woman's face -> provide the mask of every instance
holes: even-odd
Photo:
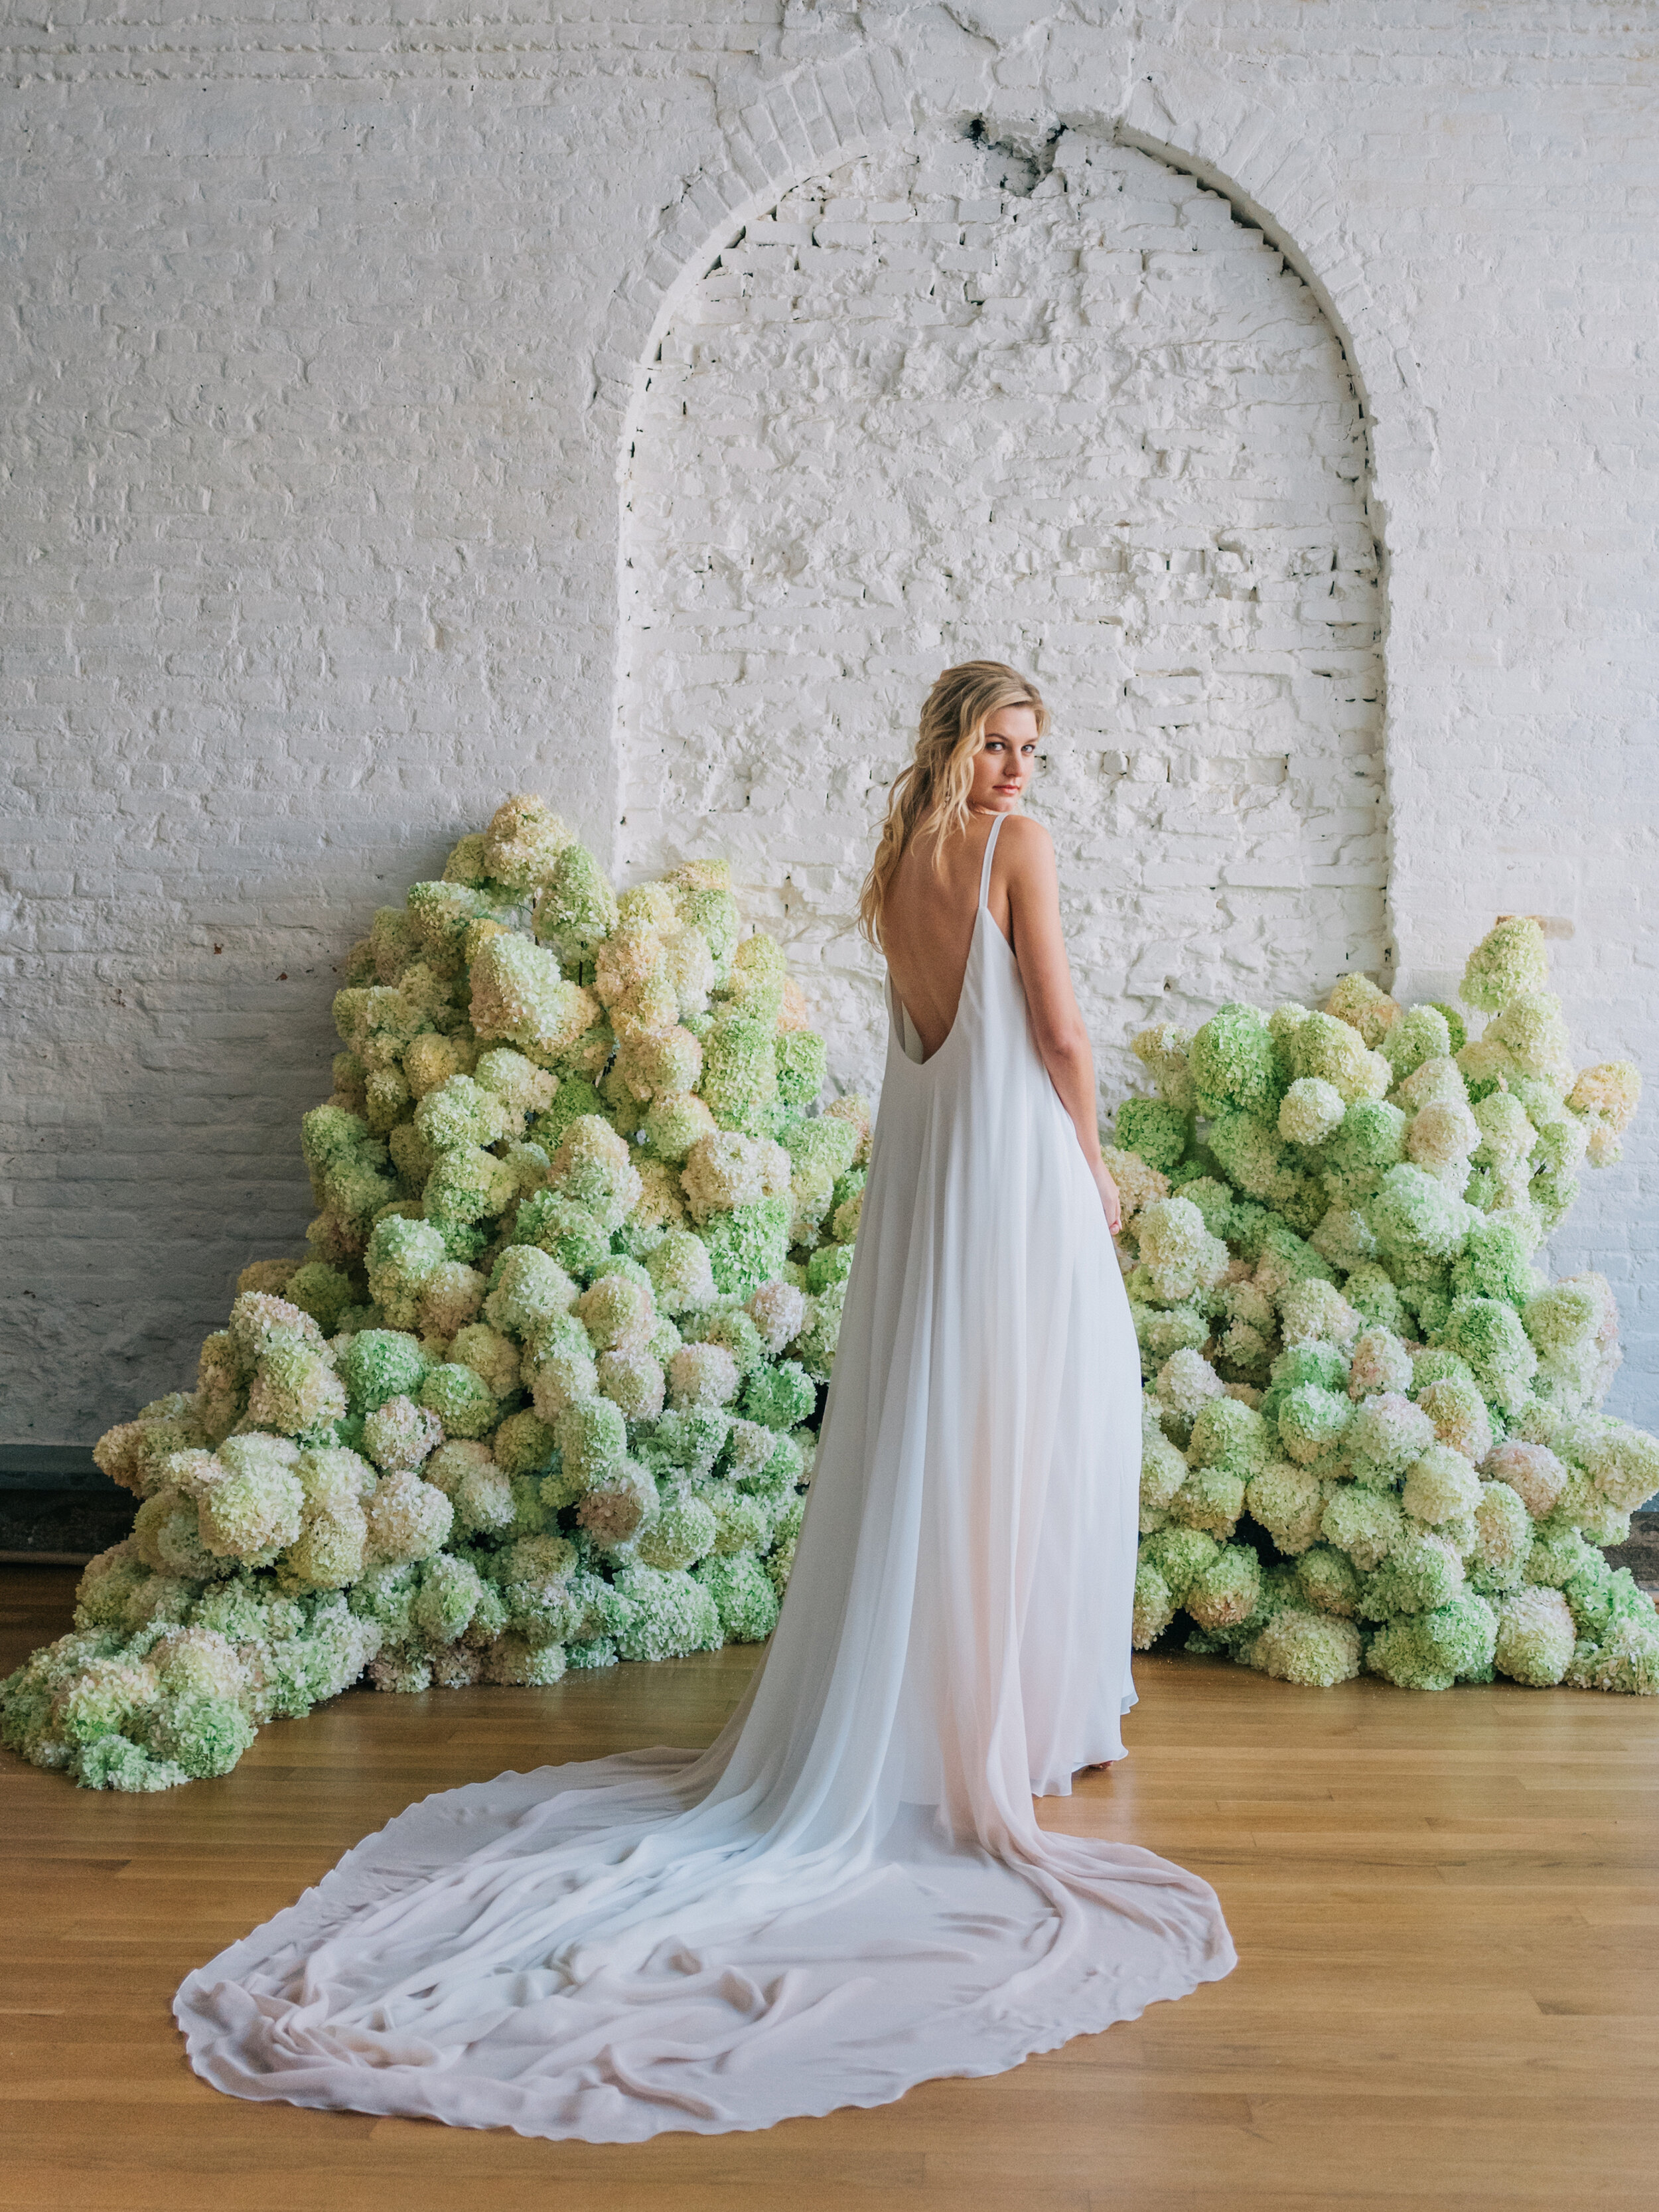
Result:
[[[1016,809],[1036,769],[1038,741],[1036,714],[1030,707],[1010,707],[999,710],[987,720],[980,749],[973,759],[973,778],[969,794],[969,806],[981,812],[1006,813]]]

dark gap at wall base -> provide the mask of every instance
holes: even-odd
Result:
[[[1630,1536],[1625,1544],[1607,1548],[1605,1555],[1613,1569],[1628,1568],[1635,1582],[1644,1589],[1659,1591],[1659,1499],[1633,1515]]]
[[[0,1444],[0,1564],[81,1565],[130,1533],[139,1501],[100,1471],[86,1445]]]

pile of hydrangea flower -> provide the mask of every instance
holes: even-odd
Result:
[[[768,1636],[790,1569],[858,1219],[870,1130],[864,1101],[842,1097],[817,1113],[827,1057],[773,939],[744,933],[724,864],[698,863],[618,896],[574,835],[537,798],[516,797],[453,851],[443,875],[379,912],[335,1001],[334,1096],[303,1118],[302,1143],[318,1206],[305,1257],[247,1267],[226,1325],[203,1345],[196,1389],[158,1401],[100,1441],[98,1464],[142,1499],[131,1535],[90,1563],[79,1588],[75,1627],[0,1686],[0,1735],[9,1747],[86,1785],[147,1790],[228,1771],[265,1721],[302,1714],[368,1674],[380,1689],[554,1683],[567,1668],[660,1659]]]
[[[306,1256],[246,1268],[227,1325],[203,1345],[196,1389],[156,1401],[100,1441],[98,1463],[142,1500],[132,1534],[88,1566],[72,1630],[0,1685],[0,1741],[88,1786],[149,1790],[229,1771],[266,1720],[300,1716],[367,1674],[380,1688],[551,1684],[568,1669],[665,1658],[769,1635],[792,1561],[859,1217],[870,1125],[862,1099],[817,1107],[827,1062],[775,941],[742,930],[724,865],[700,862],[617,897],[589,852],[538,799],[518,797],[373,925],[337,996],[334,1096],[301,1124],[317,1206]],[[1620,1357],[1611,1288],[1594,1272],[1550,1283],[1530,1262],[1576,1196],[1577,1168],[1616,1161],[1640,1081],[1624,1061],[1574,1071],[1538,925],[1508,919],[1475,949],[1460,996],[1489,1020],[1477,1040],[1451,1005],[1401,1006],[1361,976],[1345,977],[1322,1008],[1224,1006],[1193,1036],[1163,1024],[1134,1040],[1159,1095],[1124,1103],[1106,1156],[1122,1192],[1128,1288],[1146,1382],[1134,1640],[1144,1650],[1188,1615],[1187,1643],[1285,1680],[1327,1686],[1367,1668],[1401,1687],[1491,1680],[1659,1692],[1659,1626],[1651,1601],[1601,1555],[1659,1483],[1659,1440],[1597,1411]]]
[[[1475,1039],[1453,1005],[1401,1006],[1362,976],[1344,977],[1322,1007],[1225,1006],[1193,1034],[1161,1024],[1133,1041],[1158,1092],[1121,1106],[1107,1158],[1123,1194],[1128,1288],[1146,1382],[1135,1643],[1145,1650],[1187,1615],[1185,1645],[1298,1684],[1329,1686],[1367,1669],[1399,1686],[1435,1690],[1504,1676],[1522,1684],[1659,1693],[1659,1625],[1652,1601],[1602,1555],[1628,1534],[1631,1510],[1659,1488],[1659,1439],[1597,1411],[1620,1358],[1616,1304],[1605,1277],[1590,1271],[1551,1283],[1532,1258],[1575,1200],[1579,1166],[1612,1164],[1640,1095],[1638,1070],[1625,1061],[1575,1070],[1538,923],[1504,919],[1470,956],[1459,997],[1486,1022]]]

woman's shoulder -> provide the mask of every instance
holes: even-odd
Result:
[[[1024,814],[1013,814],[1005,818],[1000,836],[998,856],[1017,865],[1053,857],[1053,843],[1049,832],[1042,823]]]

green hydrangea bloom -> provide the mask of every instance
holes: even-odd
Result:
[[[198,1691],[164,1699],[150,1712],[144,1743],[153,1760],[178,1766],[191,1779],[208,1778],[229,1773],[253,1739],[255,1729],[240,1701],[234,1696]]]
[[[1215,1283],[1225,1267],[1225,1246],[1205,1229],[1200,1211],[1184,1197],[1152,1200],[1142,1209],[1134,1224],[1142,1267],[1155,1297],[1171,1304],[1190,1297],[1199,1287]]]
[[[1358,1029],[1336,1015],[1310,1011],[1285,1040],[1284,1054],[1292,1080],[1321,1082],[1335,1091],[1346,1107],[1368,1097],[1380,1097],[1389,1084],[1393,1071],[1380,1054],[1369,1049]]]
[[[1498,1631],[1497,1616],[1483,1597],[1466,1591],[1449,1601],[1384,1627],[1371,1641],[1366,1653],[1367,1667],[1399,1687],[1434,1690],[1449,1689],[1456,1680],[1490,1680]]]
[[[422,1140],[435,1155],[460,1147],[486,1147],[511,1133],[516,1133],[522,1123],[503,1098],[468,1075],[457,1073],[424,1094],[414,1111],[414,1124]]]
[[[766,1282],[780,1275],[787,1260],[791,1211],[787,1200],[767,1197],[710,1219],[700,1232],[706,1246],[715,1286],[720,1292],[745,1299]]]
[[[479,859],[487,876],[509,891],[525,893],[546,884],[555,873],[562,856],[574,848],[574,832],[535,794],[516,794],[497,809],[485,833]]]
[[[723,982],[728,975],[741,925],[739,912],[729,888],[729,872],[723,864],[702,863],[680,870],[670,883],[677,914],[684,924],[699,933],[707,942],[714,963],[716,983]]]
[[[144,1793],[178,1786],[192,1778],[183,1766],[169,1761],[153,1759],[143,1748],[118,1734],[106,1735],[82,1748],[74,1763],[75,1778],[81,1786],[92,1789],[110,1789],[130,1793]]]
[[[1132,1050],[1157,1083],[1159,1095],[1182,1112],[1191,1111],[1195,1103],[1194,1087],[1188,1061],[1192,1037],[1174,1023],[1160,1023],[1137,1035],[1132,1041]]]
[[[1466,1362],[1484,1397],[1504,1408],[1518,1407],[1527,1394],[1527,1385],[1538,1367],[1537,1354],[1514,1307],[1496,1299],[1461,1293],[1453,1299],[1444,1320],[1436,1334],[1439,1342]]]
[[[502,1211],[517,1196],[517,1180],[508,1164],[482,1147],[461,1145],[440,1154],[423,1189],[422,1202],[427,1218],[442,1226],[451,1224],[469,1226]],[[468,1258],[471,1253],[465,1250],[449,1256]]]
[[[1270,1534],[1281,1555],[1292,1558],[1305,1553],[1316,1541],[1322,1528],[1326,1495],[1324,1483],[1309,1469],[1289,1460],[1271,1460],[1249,1478],[1245,1498],[1251,1517]]]
[[[712,1303],[717,1293],[707,1246],[703,1240],[688,1229],[671,1229],[647,1256],[645,1265],[656,1304],[662,1313],[673,1316],[697,1311]]]
[[[1581,1457],[1584,1473],[1615,1510],[1627,1511],[1659,1491],[1659,1440],[1623,1422],[1615,1422],[1587,1441],[1582,1448]]]
[[[424,1472],[449,1497],[454,1511],[456,1533],[460,1538],[518,1533],[519,1511],[511,1479],[505,1468],[480,1444],[446,1446],[445,1451],[469,1451],[477,1455],[469,1457],[452,1480],[444,1480],[435,1455]]]
[[[1548,976],[1548,953],[1540,925],[1530,916],[1511,916],[1496,925],[1481,940],[1467,960],[1459,994],[1467,1006],[1488,1013],[1500,1012],[1516,995],[1544,990]]]
[[[1632,1695],[1659,1696],[1659,1624],[1656,1624],[1650,1611],[1648,1617],[1621,1619],[1614,1623],[1602,1639],[1581,1639],[1564,1680],[1570,1686]]]
[[[1449,1261],[1459,1252],[1475,1217],[1473,1210],[1431,1175],[1409,1162],[1389,1168],[1363,1211],[1385,1257],[1417,1260]]]
[[[1291,1149],[1279,1139],[1273,1127],[1242,1110],[1223,1108],[1209,1123],[1208,1150],[1234,1185],[1254,1199],[1278,1207],[1308,1187]]]
[[[1370,1486],[1389,1486],[1437,1442],[1431,1418],[1401,1393],[1388,1390],[1367,1395],[1358,1404],[1343,1443],[1357,1478],[1370,1481],[1373,1474],[1382,1480]]]
[[[829,1243],[819,1247],[811,1255],[806,1268],[806,1289],[814,1295],[829,1290],[837,1284],[844,1284],[850,1273],[854,1248],[848,1244]]]
[[[718,1405],[702,1403],[673,1408],[659,1418],[645,1446],[647,1455],[663,1470],[671,1470],[696,1476],[708,1474],[725,1447],[732,1417]]]
[[[602,1116],[605,1111],[605,1103],[596,1085],[584,1075],[567,1075],[558,1083],[550,1103],[529,1122],[527,1134],[552,1156],[572,1122],[585,1116]]]
[[[1193,1133],[1192,1117],[1161,1098],[1133,1097],[1124,1101],[1118,1109],[1114,1125],[1115,1143],[1121,1148],[1136,1153],[1155,1170],[1165,1172],[1182,1158]]]
[[[1461,1559],[1447,1540],[1436,1534],[1407,1534],[1391,1550],[1362,1587],[1357,1609],[1364,1618],[1383,1622],[1401,1614],[1423,1613],[1449,1603],[1462,1591],[1464,1578]]]
[[[258,1363],[248,1391],[246,1416],[249,1422],[293,1437],[305,1437],[326,1427],[347,1411],[345,1390],[328,1355],[299,1344],[275,1345]]]
[[[419,1296],[424,1282],[447,1259],[442,1235],[428,1221],[397,1215],[381,1218],[370,1235],[365,1255],[371,1297],[378,1304],[390,1328],[412,1331],[417,1325]]]
[[[649,1470],[639,1462],[627,1460],[583,1493],[577,1506],[577,1520],[591,1539],[608,1552],[629,1544],[646,1518],[656,1510],[659,1494]]]
[[[1472,1587],[1489,1597],[1500,1597],[1522,1586],[1532,1545],[1532,1525],[1525,1505],[1518,1494],[1504,1481],[1489,1480],[1482,1482],[1474,1516],[1477,1540],[1466,1570]]]
[[[1445,1012],[1431,1003],[1412,1007],[1384,1035],[1378,1048],[1391,1065],[1396,1081],[1404,1079],[1427,1059],[1449,1057],[1463,1042],[1461,1022],[1455,1042]]]
[[[816,1388],[805,1367],[799,1360],[785,1358],[775,1365],[757,1366],[748,1376],[741,1401],[744,1416],[777,1431],[787,1432],[809,1419],[816,1404]]]
[[[556,946],[562,958],[573,969],[587,961],[619,921],[616,895],[592,854],[583,846],[573,842],[559,854],[537,901],[533,922],[538,938]]]
[[[775,1625],[779,1608],[778,1595],[757,1554],[752,1550],[738,1550],[723,1557],[708,1559],[694,1571],[694,1578],[704,1587],[714,1603],[725,1641],[750,1644],[765,1640]]]
[[[1260,1408],[1265,1419],[1275,1419],[1279,1403],[1287,1394],[1300,1386],[1310,1385],[1331,1393],[1346,1390],[1349,1378],[1349,1363],[1337,1346],[1319,1339],[1289,1346],[1274,1358],[1269,1371],[1269,1387]]]
[[[1255,1552],[1246,1546],[1229,1544],[1220,1547],[1216,1555],[1200,1569],[1186,1589],[1183,1602],[1186,1609],[1202,1627],[1213,1631],[1237,1627],[1249,1620],[1261,1599],[1261,1569]]]
[[[690,1567],[712,1551],[719,1528],[714,1511],[705,1501],[683,1490],[671,1493],[640,1530],[636,1545],[637,1556],[643,1565],[667,1571]]]
[[[572,1277],[585,1279],[611,1256],[610,1239],[602,1222],[574,1199],[550,1189],[535,1193],[519,1206],[513,1231],[514,1243],[537,1245]]]
[[[1144,1419],[1139,1485],[1140,1526],[1143,1534],[1165,1525],[1171,1503],[1185,1482],[1189,1471],[1184,1455],[1166,1437],[1156,1420]]]
[[[1176,1607],[1182,1607],[1196,1577],[1219,1557],[1220,1548],[1214,1538],[1200,1530],[1173,1525],[1149,1535],[1140,1547],[1140,1560],[1158,1572]]]
[[[471,1368],[458,1362],[445,1362],[430,1368],[421,1387],[419,1403],[439,1418],[447,1436],[466,1438],[482,1437],[493,1431],[501,1417],[497,1400]]]
[[[828,1079],[828,1048],[824,1038],[811,1030],[798,1030],[778,1036],[774,1048],[776,1065],[775,1091],[780,1103],[793,1111],[799,1111],[815,1102]]]
[[[199,1506],[201,1538],[208,1551],[252,1565],[268,1565],[300,1536],[305,1499],[303,1486],[289,1462],[256,1447],[268,1440],[250,1437],[228,1439],[220,1453],[229,1471],[203,1494]]]
[[[511,1044],[538,1066],[560,1074],[583,1072],[571,1064],[585,1036],[596,1024],[600,1006],[591,993],[563,976],[558,958],[511,930],[499,930],[479,941],[469,963],[471,1023],[478,1039]]]
[[[1353,1416],[1353,1407],[1345,1390],[1325,1389],[1314,1383],[1301,1383],[1288,1390],[1278,1404],[1276,1415],[1279,1443],[1285,1457],[1305,1465],[1325,1455],[1341,1442]]]
[[[750,1314],[733,1301],[726,1302],[684,1324],[684,1341],[720,1345],[731,1354],[740,1377],[748,1376],[764,1357],[759,1330]]]
[[[529,1339],[543,1323],[570,1310],[577,1295],[576,1285],[556,1260],[537,1245],[514,1243],[500,1255],[490,1274],[483,1313],[491,1327],[521,1341]]]
[[[808,1117],[791,1118],[782,1126],[778,1139],[790,1155],[792,1166],[798,1170],[822,1169],[835,1181],[852,1170],[859,1142],[857,1129],[849,1120],[827,1112]]]
[[[1274,1679],[1308,1687],[1328,1688],[1358,1674],[1364,1648],[1360,1632],[1352,1621],[1289,1607],[1277,1613],[1255,1638],[1249,1654],[1251,1665]]]
[[[1601,1294],[1603,1278],[1566,1279],[1528,1297],[1522,1310],[1522,1323],[1536,1352],[1543,1376],[1575,1395],[1594,1395],[1603,1358],[1604,1300]]]
[[[1295,1563],[1298,1591],[1309,1604],[1320,1612],[1344,1619],[1351,1618],[1357,1609],[1361,1587],[1360,1572],[1346,1553],[1330,1542],[1319,1542],[1302,1553]]]
[[[1292,1080],[1280,1103],[1277,1121],[1278,1135],[1284,1139],[1309,1148],[1322,1146],[1341,1126],[1349,1104],[1340,1090],[1320,1076],[1302,1075]]]
[[[1435,1442],[1407,1469],[1400,1498],[1403,1509],[1416,1521],[1434,1528],[1473,1514],[1480,1502],[1480,1484],[1469,1461],[1451,1448]]]
[[[1407,1522],[1401,1508],[1393,1496],[1352,1483],[1337,1483],[1328,1498],[1320,1528],[1326,1541],[1347,1556],[1356,1568],[1365,1573],[1378,1568],[1392,1548],[1405,1539]]]
[[[1170,1625],[1178,1607],[1161,1572],[1143,1555],[1138,1563],[1134,1583],[1131,1641],[1135,1650],[1146,1650]]]
[[[284,1291],[288,1299],[314,1320],[324,1336],[331,1336],[338,1326],[340,1317],[354,1299],[349,1279],[335,1267],[323,1261],[311,1261],[301,1265],[289,1279]]]
[[[766,1133],[769,1110],[778,1093],[775,1025],[738,1009],[718,1015],[705,1038],[702,1096],[720,1127],[754,1135]]]
[[[1240,1474],[1219,1468],[1201,1468],[1188,1473],[1167,1509],[1171,1522],[1204,1530],[1222,1540],[1231,1537],[1244,1510],[1245,1480]]]
[[[1379,1098],[1363,1097],[1348,1105],[1340,1125],[1327,1142],[1322,1164],[1322,1181],[1332,1201],[1355,1206],[1374,1194],[1389,1171],[1404,1162],[1407,1115],[1398,1106]]]
[[[1207,1401],[1194,1417],[1188,1449],[1188,1461],[1194,1468],[1220,1468],[1247,1480],[1267,1462],[1272,1442],[1268,1424],[1258,1411],[1232,1397],[1217,1397]]]
[[[1171,1436],[1184,1445],[1193,1420],[1208,1399],[1224,1395],[1224,1388],[1212,1366],[1195,1351],[1178,1350],[1165,1360],[1154,1380],[1153,1389],[1164,1410],[1164,1425]]]
[[[443,1440],[443,1430],[436,1414],[416,1406],[408,1396],[400,1395],[388,1400],[364,1418],[358,1442],[362,1453],[381,1469],[416,1468]],[[301,1465],[319,1462],[323,1455],[307,1454]],[[372,1495],[372,1480],[359,1494]],[[344,1455],[349,1462],[357,1458],[355,1451]]]
[[[1289,1075],[1267,1023],[1255,1008],[1237,1002],[1223,1006],[1195,1034],[1185,1056],[1199,1114],[1212,1120],[1231,1107],[1266,1122],[1273,1120]]]
[[[641,1565],[625,1569],[616,1576],[617,1613],[616,1641],[620,1656],[631,1660],[654,1660],[720,1648],[724,1638],[719,1613],[711,1592],[684,1571],[663,1571]]]
[[[549,1172],[550,1188],[581,1206],[608,1233],[618,1227],[640,1196],[641,1179],[629,1158],[628,1146],[603,1117],[586,1115],[569,1122],[550,1160]]]
[[[1537,1284],[1529,1261],[1532,1244],[1521,1224],[1502,1215],[1477,1220],[1469,1226],[1461,1249],[1452,1262],[1451,1287],[1455,1295],[1466,1295],[1503,1301],[1522,1310],[1534,1295]]]
[[[408,921],[420,951],[429,958],[459,968],[463,959],[465,932],[477,920],[499,918],[499,905],[479,886],[441,879],[412,884],[404,897]]]
[[[620,1410],[608,1401],[597,1396],[575,1402],[565,1409],[554,1425],[555,1439],[568,1480],[586,1489],[593,1487],[623,1463],[627,1449],[626,1421]]]
[[[448,1539],[455,1522],[451,1500],[411,1470],[394,1470],[384,1475],[365,1508],[370,1557],[393,1563],[417,1562],[434,1555]]]
[[[1549,1686],[1562,1680],[1573,1659],[1577,1639],[1576,1627],[1568,1601],[1559,1589],[1534,1584],[1514,1592],[1499,1601],[1493,1663],[1498,1672],[1528,1686]]]
[[[661,1412],[665,1396],[665,1376],[663,1365],[647,1349],[607,1350],[597,1361],[597,1376],[599,1393],[616,1405],[630,1423],[652,1421]]]
[[[642,1352],[648,1343],[657,1315],[649,1279],[633,1279],[608,1267],[596,1273],[589,1288],[578,1297],[574,1310],[581,1322],[596,1352],[624,1351]]]

